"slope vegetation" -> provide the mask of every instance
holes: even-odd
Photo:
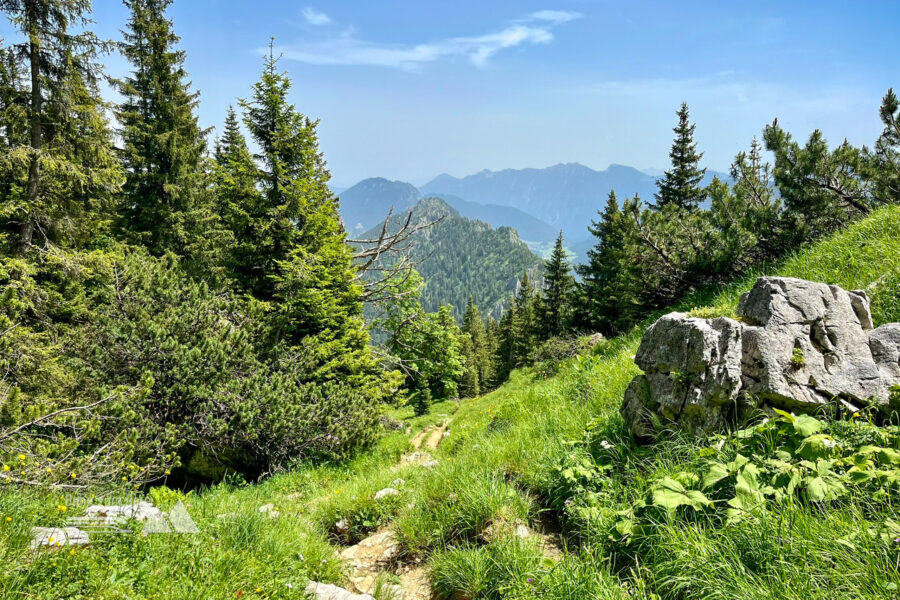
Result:
[[[823,425],[838,451],[854,457],[873,447],[882,448],[873,456],[883,480],[843,484],[843,493],[819,498],[802,491],[760,504],[741,518],[725,517],[728,504],[713,497],[713,506],[691,504],[677,493],[691,484],[689,476],[711,460],[733,465],[742,448],[750,462],[774,459],[793,428],[787,417],[715,440],[670,439],[645,448],[633,446],[618,412],[625,386],[637,372],[632,360],[643,329],[639,328],[563,365],[558,375],[545,380],[521,370],[494,393],[461,403],[437,403],[430,414],[416,419],[408,407],[395,412],[404,427],[384,435],[376,447],[343,465],[294,468],[254,486],[234,480],[187,496],[159,487],[150,496],[164,507],[181,497],[201,532],[192,536],[98,536],[90,548],[32,553],[27,549],[28,527],[37,524],[62,524],[65,512],[81,508],[56,495],[0,494],[0,596],[12,598],[300,598],[308,579],[352,587],[356,568],[346,562],[360,540],[391,539],[391,558],[374,573],[376,598],[387,600],[395,587],[416,579],[415,597],[422,597],[423,573],[437,598],[632,598],[685,600],[695,598],[895,598],[900,584],[900,517],[895,499],[900,439],[896,425],[876,426],[865,414]],[[900,319],[900,207],[882,210],[838,235],[797,253],[769,272],[870,290],[876,324]],[[692,296],[680,308],[707,315],[731,313],[752,277],[722,289]],[[836,472],[837,458],[822,458],[803,464],[779,453],[792,468]],[[410,441],[428,439],[451,419],[447,435],[422,453]],[[398,492],[376,498],[376,492],[390,486]],[[753,482],[745,479],[737,489],[752,489]],[[746,449],[752,441],[764,442],[753,452]]]

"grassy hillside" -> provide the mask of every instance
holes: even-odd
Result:
[[[761,435],[777,443],[783,423],[775,422],[768,429],[722,438],[721,445],[681,439],[641,448],[633,446],[618,412],[625,386],[638,371],[633,362],[642,327],[627,335],[601,344],[592,356],[573,359],[554,378],[539,380],[520,370],[499,390],[468,402],[437,404],[426,417],[414,418],[407,407],[395,413],[409,429],[385,435],[374,449],[343,465],[296,468],[253,486],[231,482],[185,495],[158,489],[151,496],[165,507],[181,496],[202,532],[195,535],[146,537],[114,535],[97,538],[91,548],[33,553],[26,548],[29,526],[59,523],[91,499],[69,495],[0,491],[0,598],[301,598],[306,578],[339,583],[345,578],[334,550],[386,525],[397,532],[404,561],[427,564],[436,594],[445,598],[797,598],[895,598],[900,584],[900,531],[896,488],[847,485],[847,493],[834,500],[811,501],[801,494],[764,504],[744,519],[724,519],[724,505],[654,512],[634,507],[657,491],[663,477],[675,480],[710,459],[734,460],[734,449]],[[770,272],[870,290],[876,324],[900,319],[900,207],[882,210],[834,238],[801,251]],[[875,427],[865,414],[827,426],[841,449],[871,444],[885,447],[883,471],[898,478],[889,450],[900,450],[897,427]],[[451,417],[450,436],[431,454],[440,462],[433,469],[397,465],[415,431]],[[682,303],[699,314],[729,314],[754,279],[748,278],[724,289],[698,294]],[[519,521],[558,538],[564,550],[560,563],[546,558],[532,538],[487,534]],[[372,495],[400,477],[400,495],[375,502]],[[279,519],[266,518],[257,508],[272,503],[280,510]],[[346,519],[350,531],[339,536],[331,533],[335,521]]]

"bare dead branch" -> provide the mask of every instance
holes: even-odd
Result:
[[[409,211],[404,220],[400,221],[396,231],[392,232],[393,206],[382,224],[378,236],[370,239],[347,239],[348,243],[356,247],[353,258],[357,266],[356,282],[363,288],[362,298],[365,303],[376,304],[400,298],[405,294],[399,291],[409,279],[412,271],[428,257],[413,260],[414,236],[418,233],[435,225],[443,220],[444,216],[431,221],[423,220],[413,223],[413,212]]]

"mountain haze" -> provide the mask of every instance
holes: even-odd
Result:
[[[402,212],[413,206],[418,200],[420,195],[418,190],[409,183],[398,181],[391,181],[384,178],[372,178],[366,179],[343,191],[340,195],[340,212],[347,230],[353,235],[383,222],[392,206],[397,213]]]
[[[561,229],[571,242],[588,239],[587,225],[603,205],[610,190],[615,190],[620,200],[637,194],[646,202],[652,202],[656,189],[656,177],[631,167],[613,164],[603,171],[598,171],[577,163],[566,163],[545,168],[507,169],[499,171],[484,170],[478,173],[460,178],[442,174],[420,188],[423,194],[440,195],[455,195],[480,204],[495,204],[517,208],[552,226],[556,230]],[[704,186],[715,176],[727,178],[724,174],[708,171]]]

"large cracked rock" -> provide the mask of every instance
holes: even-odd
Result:
[[[883,404],[888,403],[887,391],[870,347],[869,334],[873,327],[868,298],[863,291],[848,292],[839,287],[790,278],[765,277],[759,279],[753,289],[742,297],[738,307],[738,314],[744,321],[743,380],[745,393],[757,396],[764,402],[785,408],[808,410],[837,399],[855,410],[872,398]]]
[[[792,278],[762,277],[741,299],[737,310],[739,321],[727,318],[701,319],[674,312],[663,316],[646,331],[635,360],[645,373],[635,378],[628,387],[621,411],[635,437],[648,438],[662,427],[677,426],[695,433],[720,431],[746,408],[768,406],[809,412],[826,403],[839,402],[853,411],[871,402],[891,411],[891,387],[900,384],[900,324],[892,323],[874,329],[867,295],[861,291],[846,291],[839,287]]]
[[[636,437],[648,437],[661,421],[678,422],[692,431],[708,431],[724,425],[730,408],[737,398],[741,385],[741,355],[742,341],[740,324],[733,320],[725,318],[710,320],[688,317],[681,313],[672,313],[662,317],[646,331],[634,361],[645,371],[633,380],[626,391],[622,412]]]

